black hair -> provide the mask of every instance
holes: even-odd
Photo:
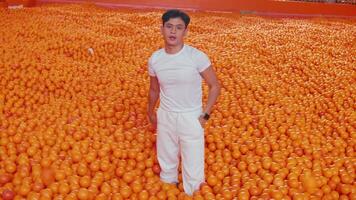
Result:
[[[188,27],[190,21],[190,17],[184,12],[180,10],[176,9],[172,9],[167,11],[162,15],[162,21],[163,25],[172,18],[180,18],[184,21],[185,25],[185,27]]]

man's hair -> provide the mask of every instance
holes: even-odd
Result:
[[[172,18],[180,18],[184,21],[186,29],[188,26],[190,21],[190,17],[184,12],[180,10],[176,9],[172,9],[167,11],[162,15],[162,21],[163,25]]]

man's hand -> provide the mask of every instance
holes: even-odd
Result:
[[[154,129],[156,129],[157,125],[157,119],[156,112],[152,111],[154,112],[150,112],[147,114],[148,118],[149,121]]]
[[[206,121],[207,122],[206,118],[205,120],[203,115],[200,115],[199,120],[200,123],[203,129],[205,126]]]
[[[159,83],[157,77],[153,76],[150,76],[150,85],[148,99],[147,116],[148,120],[151,124],[152,128],[156,129],[157,127],[157,118],[156,113],[154,110],[156,104],[159,98],[160,90]]]

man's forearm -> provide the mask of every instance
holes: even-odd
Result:
[[[203,112],[208,113],[210,114],[212,110],[213,105],[216,103],[217,99],[220,94],[220,87],[221,89],[220,85],[214,85],[216,86],[212,86],[209,90],[208,99],[206,105],[206,106],[203,111]]]
[[[148,99],[148,106],[147,111],[148,113],[152,113],[153,112],[159,97],[159,91],[154,91],[150,90],[149,92]]]

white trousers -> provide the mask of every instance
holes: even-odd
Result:
[[[201,113],[201,110],[183,113],[169,112],[159,108],[157,112],[157,153],[158,159],[161,169],[160,177],[163,182],[170,183],[178,183],[178,172],[179,158],[181,155],[182,165],[182,169],[183,187],[186,194],[191,195],[197,190],[199,190],[200,184],[204,182],[204,131],[198,119]]]

